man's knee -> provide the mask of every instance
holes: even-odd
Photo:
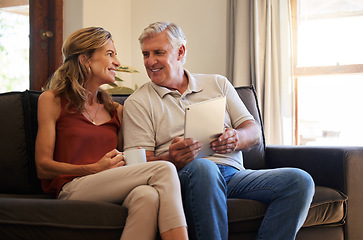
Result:
[[[225,183],[223,177],[215,163],[207,159],[196,159],[191,162],[186,166],[178,172],[181,184],[185,186],[189,184],[195,186],[199,186],[201,191],[203,191],[207,193],[208,189],[212,189],[217,190],[217,188],[225,188]]]
[[[313,196],[315,192],[315,184],[312,177],[306,172],[302,170],[300,170],[300,181],[302,185],[302,188],[305,189],[305,193],[307,197]]]
[[[291,187],[293,189],[300,195],[302,199],[305,198],[310,198],[314,195],[315,189],[315,185],[313,180],[311,176],[305,171],[300,169],[294,168],[288,169],[289,173],[288,172],[289,178],[290,179],[286,179],[286,182],[292,184]]]
[[[214,179],[219,177],[220,173],[218,168],[216,164],[211,161],[207,159],[195,159],[179,171],[179,175],[183,175],[192,176],[196,178],[200,178],[202,180],[207,178]]]

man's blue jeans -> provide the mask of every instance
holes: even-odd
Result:
[[[314,182],[309,174],[299,169],[291,168],[285,168],[266,170],[244,170],[240,171],[232,167],[228,166],[217,165],[211,161],[206,159],[197,159],[190,163],[178,172],[181,183],[181,188],[190,239],[193,240],[228,240],[228,228],[227,209],[226,198],[239,198],[256,200],[268,204],[268,207],[258,232],[256,239],[262,240],[266,239],[271,240],[290,240],[294,239],[298,231],[304,222],[314,193]]]

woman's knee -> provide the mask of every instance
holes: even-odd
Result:
[[[152,164],[155,164],[156,173],[156,177],[161,178],[167,178],[169,183],[174,184],[179,183],[178,175],[177,172],[176,168],[173,163],[166,161],[154,161],[156,162],[152,162]]]
[[[167,173],[172,174],[176,173],[176,168],[173,163],[166,161],[156,161],[154,162],[157,166],[158,164],[157,169],[160,171]]]
[[[135,207],[138,208],[144,207],[149,208],[155,207],[153,208],[158,208],[159,204],[159,195],[157,190],[151,186],[147,185],[141,185],[139,186],[134,188],[128,195],[125,200],[124,204],[129,208]]]

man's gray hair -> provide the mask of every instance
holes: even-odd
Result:
[[[181,47],[183,45],[186,47],[187,40],[183,32],[179,26],[173,23],[165,22],[156,22],[151,24],[146,28],[144,29],[138,40],[139,40],[141,46],[142,46],[145,39],[153,37],[165,31],[167,34],[168,39],[170,43],[174,49],[177,48]],[[185,49],[185,54],[182,60],[183,65],[185,62],[186,54],[186,50]]]

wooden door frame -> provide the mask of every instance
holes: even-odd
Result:
[[[63,42],[63,0],[29,0],[29,10],[30,32],[30,54],[29,58],[30,76],[30,90],[41,90],[46,83],[48,79],[60,65],[62,61],[62,57],[61,50]],[[50,38],[41,39],[41,31],[51,31],[54,35]]]

